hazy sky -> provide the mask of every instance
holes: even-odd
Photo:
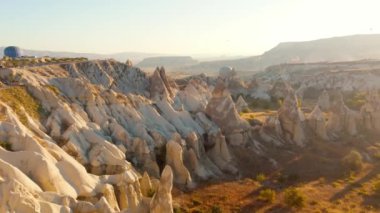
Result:
[[[15,45],[28,49],[104,53],[131,51],[176,54],[253,55],[260,54],[265,51],[284,41],[291,41],[310,40],[319,38],[355,34],[380,33],[380,1],[357,0],[223,0],[46,0],[0,0],[0,46]]]

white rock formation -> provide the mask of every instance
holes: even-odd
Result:
[[[302,147],[305,146],[306,140],[307,139],[305,134],[304,125],[305,117],[298,105],[297,98],[294,93],[290,90],[278,112],[278,116],[282,129],[283,134],[284,134],[287,141],[295,144]]]
[[[318,99],[318,103],[317,104],[322,111],[328,111],[330,107],[330,98],[328,93],[325,89],[321,94]]]
[[[192,184],[192,179],[188,170],[185,166],[183,162],[183,150],[180,144],[173,140],[170,140],[166,145],[166,164],[173,168],[174,178],[174,182],[182,185],[189,186]]]
[[[352,136],[352,135],[356,135],[358,132],[357,125],[360,121],[360,114],[350,109],[344,104],[343,97],[341,94],[342,93],[338,93],[331,97],[331,104],[329,114],[329,119],[326,126],[329,134],[336,138],[337,137],[338,137],[343,133],[345,133]]]
[[[165,69],[163,67],[159,68],[157,67],[153,74],[150,78],[150,95],[151,99],[156,100],[162,100],[160,99],[171,100],[174,96],[174,92],[165,73]]]
[[[130,159],[136,159],[136,166],[158,176],[159,170],[152,150],[163,145],[178,130],[158,112],[149,99],[150,95],[150,80],[143,71],[128,65],[110,60],[107,61],[95,61],[31,67],[24,69],[8,69],[0,72],[0,81],[16,75],[21,77],[16,82],[25,87],[10,85],[0,90],[9,91],[18,88],[24,89],[34,103],[27,103],[37,107],[25,110],[12,109],[8,99],[0,99],[0,139],[6,149],[0,147],[0,212],[116,212],[120,211],[137,212],[149,212],[150,200],[142,195],[142,190],[145,196],[150,184],[140,185],[139,180],[140,175],[126,159],[126,151]],[[168,209],[172,200],[161,200],[154,207]],[[22,100],[18,100],[19,108],[23,109]],[[160,75],[162,81],[168,86],[167,80]],[[199,125],[193,120],[194,126]],[[203,132],[199,126],[198,131]]]
[[[236,109],[235,105],[227,89],[222,81],[218,81],[218,82],[213,91],[213,95],[208,104],[206,109],[206,113],[220,128],[225,135],[230,138],[229,142],[233,143],[236,145],[240,145],[245,143],[246,139],[244,136],[244,132],[249,131],[250,127],[249,123],[241,118],[238,113]]]
[[[160,183],[158,187],[157,191],[152,199],[150,206],[150,212],[153,213],[171,213],[173,212],[172,201],[172,197],[171,193],[173,180],[173,173],[170,166],[166,166],[163,171],[161,176]]]
[[[237,111],[239,112],[243,111],[243,110],[248,108],[248,105],[242,96],[239,96],[235,104]]]
[[[187,85],[184,90],[178,91],[178,95],[183,105],[185,110],[193,112],[200,112],[205,111],[208,101],[211,97],[212,95],[208,86],[205,82],[199,79],[192,79]]]
[[[366,103],[363,105],[360,111],[361,115],[363,119],[364,128],[368,131],[370,132],[377,133],[380,131],[380,98],[378,92],[374,90],[371,90],[368,94]]]
[[[329,139],[327,135],[326,124],[325,117],[320,109],[319,105],[316,105],[312,112],[308,115],[307,120],[308,123],[311,128],[318,137],[322,139],[327,140]]]

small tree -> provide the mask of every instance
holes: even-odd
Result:
[[[357,151],[356,150],[352,150],[350,153],[345,156],[342,160],[344,166],[349,169],[354,171],[358,171],[363,167],[363,163],[361,154]]]
[[[305,196],[297,189],[292,187],[285,190],[284,195],[285,202],[289,207],[293,207],[300,208],[304,206],[305,200]]]

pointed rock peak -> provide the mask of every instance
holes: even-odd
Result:
[[[334,112],[343,112],[349,110],[347,106],[345,105],[342,93],[339,91],[335,91],[330,95],[331,105],[330,110]]]
[[[133,65],[132,61],[129,59],[127,59],[126,63],[127,67],[132,67]]]
[[[284,100],[282,107],[285,108],[295,108],[299,107],[296,105],[298,105],[297,98],[293,90],[292,90],[290,91],[289,91]]]
[[[152,189],[152,184],[149,176],[147,172],[145,171],[142,178],[140,182],[141,193],[145,196],[147,197],[151,195],[150,194]]]
[[[157,67],[154,72],[153,74],[150,78],[150,90],[151,98],[157,99],[164,99],[169,100],[174,97],[173,91],[171,87],[167,77],[165,73],[165,70],[162,66],[161,68]]]
[[[171,191],[173,180],[173,172],[170,166],[168,165],[166,165],[161,175],[160,182],[161,186],[166,188],[167,190]]]
[[[212,93],[213,97],[218,97],[229,96],[230,94],[224,81],[220,79],[218,79],[216,84]]]
[[[313,110],[309,115],[309,119],[324,120],[324,117],[322,112],[319,106],[320,105],[316,105]]]
[[[150,205],[150,212],[153,213],[172,213],[173,211],[173,207],[171,191],[173,186],[173,172],[170,166],[166,165],[161,175],[160,182],[156,193],[152,199]]]
[[[242,96],[239,96],[239,97],[236,102],[235,105],[238,112],[244,111],[243,110],[248,108],[248,105]]]
[[[278,80],[274,83],[273,88],[285,88],[287,90],[293,89],[289,84],[288,82],[283,79],[280,79]]]
[[[318,99],[317,105],[319,106],[321,110],[325,111],[329,109],[330,107],[330,98],[329,94],[325,89],[321,94]]]
[[[241,106],[248,106],[248,105],[242,96],[240,95],[237,100],[236,103],[236,105]]]

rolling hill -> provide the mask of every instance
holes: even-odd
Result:
[[[199,71],[203,72],[218,71],[219,68],[223,66],[231,66],[240,71],[260,71],[269,66],[284,63],[299,63],[322,62],[352,61],[366,59],[380,59],[380,34],[372,34],[370,35],[356,35],[321,39],[309,41],[295,42],[285,42],[280,44],[261,55],[233,60],[226,60],[203,62],[193,66],[186,67],[186,71]]]

